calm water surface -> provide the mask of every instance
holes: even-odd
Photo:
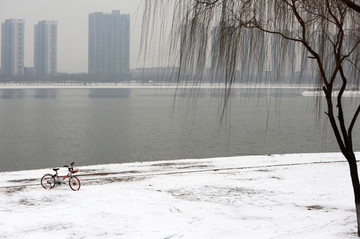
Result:
[[[302,89],[265,89],[259,90],[239,89],[234,92],[230,106],[231,110],[226,112],[224,120],[220,123],[221,90],[202,90],[195,93],[198,97],[189,97],[191,91],[177,91],[178,97],[174,98],[175,90],[171,89],[16,89],[8,90],[2,89],[0,93],[0,171],[7,171],[60,166],[73,161],[80,165],[191,158],[201,158],[246,155],[280,153],[332,152],[339,151],[323,112],[318,120],[313,106],[316,102],[315,98],[301,96]],[[358,123],[354,133],[355,150],[360,150],[360,137]],[[347,109],[355,110],[355,99],[347,99],[344,103]]]

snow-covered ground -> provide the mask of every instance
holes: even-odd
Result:
[[[88,166],[80,166],[78,176],[82,183],[80,191],[73,192],[66,184],[47,191],[40,186],[40,177],[53,169],[7,172],[0,173],[0,238],[180,238],[204,238],[208,239],[233,238],[356,238],[356,221],[351,183],[347,164],[341,155],[336,153],[318,154],[275,155],[206,159],[199,159]],[[59,174],[65,174],[67,169],[62,168]],[[60,165],[69,162],[59,162]]]

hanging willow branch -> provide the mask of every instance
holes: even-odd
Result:
[[[201,0],[145,0],[144,25],[143,31],[146,35],[154,26],[158,11],[164,4],[173,3],[173,17],[170,22],[171,26],[171,46],[169,50],[169,59],[175,57],[179,66],[178,82],[190,82],[197,84],[206,81],[225,85],[224,102],[224,109],[234,83],[253,83],[270,84],[288,82],[290,78],[295,82],[305,81],[313,84],[324,91],[327,107],[326,113],[341,151],[349,163],[355,201],[358,223],[358,233],[360,237],[360,186],[356,158],[354,153],[352,135],[357,120],[360,113],[360,103],[356,100],[359,105],[350,120],[350,125],[346,125],[343,103],[343,96],[346,89],[355,88],[359,90],[360,78],[360,0]],[[334,99],[333,94],[335,89],[340,89],[338,96]],[[206,65],[211,65],[211,75],[206,70]],[[143,44],[148,42],[145,37]]]

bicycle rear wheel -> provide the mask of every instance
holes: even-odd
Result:
[[[44,189],[52,189],[55,185],[55,181],[51,174],[45,174],[41,179],[41,184]]]
[[[69,184],[70,188],[74,191],[76,191],[80,189],[80,180],[75,176],[73,176],[73,177],[69,179]]]

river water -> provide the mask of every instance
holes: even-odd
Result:
[[[339,150],[322,108],[317,115],[316,98],[301,96],[303,89],[236,89],[232,95],[222,120],[222,90],[211,89],[193,90],[160,89],[0,89],[0,171],[8,171],[60,166],[74,161],[79,165],[84,165],[191,158],[202,158],[265,154],[335,152]],[[354,148],[360,151],[360,136],[357,123],[354,134]],[[354,111],[356,100],[349,98],[344,101],[347,110]]]

